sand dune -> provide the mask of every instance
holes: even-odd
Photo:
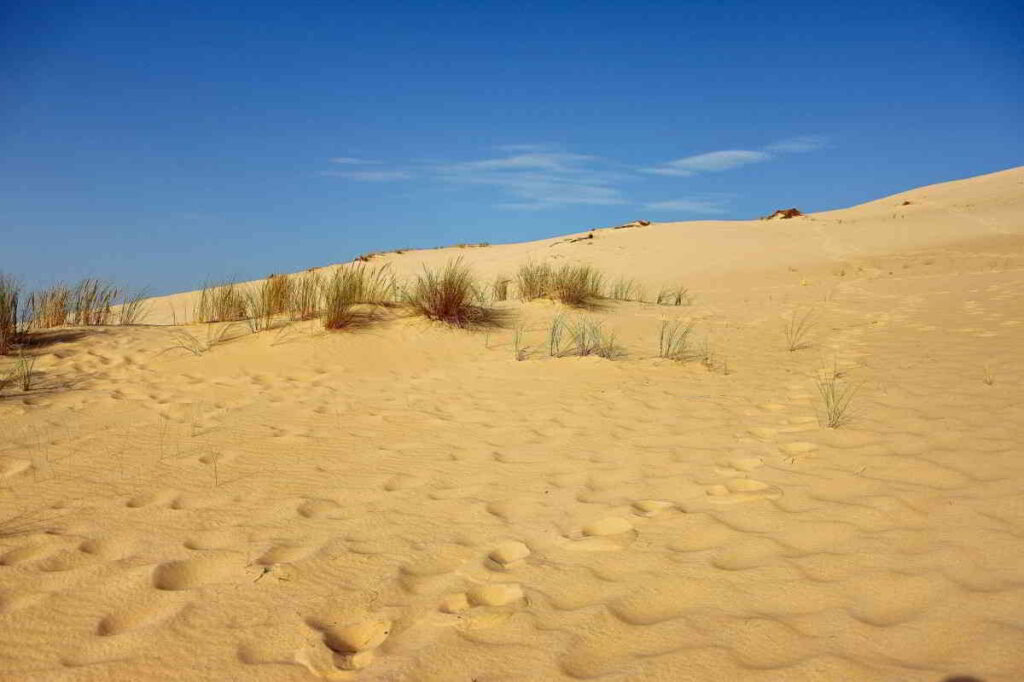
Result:
[[[649,292],[683,283],[695,296],[689,307],[615,301],[588,313],[614,331],[624,353],[619,359],[548,356],[549,321],[565,307],[546,301],[499,303],[522,325],[526,359],[514,359],[512,328],[469,333],[396,313],[358,332],[325,332],[314,320],[252,335],[240,324],[224,342],[198,356],[174,348],[172,320],[185,321],[195,292],[153,299],[147,325],[55,330],[39,345],[38,387],[27,393],[7,389],[0,403],[0,678],[15,680],[506,680],[937,681],[959,674],[995,682],[1024,677],[1024,168],[909,191],[852,208],[786,220],[670,223],[580,233],[531,243],[390,253],[372,259],[403,277],[460,255],[487,281],[528,262],[591,263],[609,275],[636,278]],[[832,369],[857,388],[848,424],[825,429],[815,378]],[[691,322],[708,361],[677,362],[657,357],[659,324],[665,319]],[[782,329],[795,313],[812,316],[806,347],[790,352]]]

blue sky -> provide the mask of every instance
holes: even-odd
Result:
[[[350,259],[364,251],[470,242],[523,241],[632,220],[742,219],[793,206],[812,211],[847,206],[924,184],[991,172],[1024,163],[1024,11],[1014,2],[849,2],[845,3],[521,2],[64,2],[5,2],[0,16],[0,268],[32,286],[94,274],[159,293],[195,288],[204,278],[249,278]]]

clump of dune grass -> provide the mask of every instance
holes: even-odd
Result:
[[[630,278],[620,277],[611,284],[608,288],[607,297],[614,300],[643,302],[645,293],[643,287],[634,279]]]
[[[200,356],[220,344],[230,340],[229,334],[235,326],[234,322],[222,325],[211,324],[207,325],[204,337],[199,337],[181,329],[176,329],[171,331],[172,344],[163,351],[184,350],[196,356]]]
[[[693,357],[694,352],[690,345],[693,328],[692,324],[680,321],[670,321],[666,320],[661,322],[659,337],[659,357],[679,361],[684,361]]]
[[[550,297],[564,304],[577,307],[585,306],[595,300],[603,297],[602,285],[604,276],[594,267],[587,265],[564,265],[554,271],[551,284]]]
[[[571,354],[582,357],[594,355],[608,359],[612,359],[622,355],[621,349],[616,345],[614,333],[605,332],[601,321],[586,317],[581,317],[568,323],[567,328],[571,344]]]
[[[810,308],[802,313],[798,310],[794,310],[789,318],[786,322],[783,329],[787,348],[791,353],[811,346],[806,337],[815,324],[814,315],[814,309]]]
[[[246,307],[245,320],[251,332],[257,333],[271,328],[273,322],[274,314],[271,279],[267,279],[256,288],[241,292]]]
[[[71,304],[71,321],[73,325],[83,326],[108,324],[112,318],[112,308],[120,293],[118,289],[109,283],[95,278],[88,278],[83,280],[78,284],[73,292]]]
[[[142,318],[145,313],[145,302],[148,296],[148,292],[144,290],[140,290],[129,294],[125,294],[118,310],[118,324],[123,325],[131,325],[135,324]]]
[[[513,341],[514,359],[518,361],[526,360],[527,355],[527,351],[523,344],[524,328],[520,325],[516,325],[513,331]]]
[[[19,384],[23,392],[28,392],[31,388],[34,377],[34,367],[37,359],[36,356],[26,354],[21,348],[15,357],[15,364],[11,371],[11,378]]]
[[[319,316],[322,307],[323,289],[323,281],[319,272],[309,271],[295,277],[290,288],[290,297],[288,305],[288,312],[292,319],[301,320],[308,320]]]
[[[686,287],[681,286],[662,288],[659,292],[656,301],[657,305],[676,306],[686,306],[692,304],[692,299]]]
[[[288,274],[271,274],[262,284],[262,294],[271,315],[281,314],[288,311],[292,298],[293,280]]]
[[[323,288],[321,318],[325,329],[341,329],[353,327],[371,321],[374,315],[376,307],[396,305],[397,299],[397,288],[394,278],[387,267],[371,267],[362,262],[337,270]]]
[[[816,385],[822,404],[821,424],[829,428],[837,428],[849,422],[850,417],[849,409],[857,387],[844,381],[840,372],[834,367],[830,370],[821,370],[816,380]]]
[[[487,327],[500,326],[500,319],[497,311],[482,304],[482,296],[471,271],[462,262],[461,257],[449,261],[441,270],[424,269],[423,274],[417,276],[405,293],[405,302],[416,314],[460,328]]]
[[[520,300],[527,301],[545,297],[549,294],[553,272],[552,267],[548,264],[527,263],[521,266],[516,273],[515,278],[516,286]]]
[[[493,282],[491,288],[492,300],[496,301],[496,302],[508,300],[509,286],[511,280],[503,275],[498,275]]]
[[[246,319],[248,313],[246,298],[238,285],[232,281],[220,284],[204,284],[200,292],[200,298],[194,309],[194,318],[196,322],[207,323],[233,321],[240,321]]]
[[[63,326],[68,323],[70,313],[72,297],[72,290],[62,284],[56,284],[46,289],[31,293],[28,302],[28,309],[26,314],[30,328],[41,329]]]
[[[13,347],[18,335],[20,285],[12,278],[0,273],[0,356],[9,353]]]

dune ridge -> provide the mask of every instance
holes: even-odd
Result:
[[[144,326],[57,329],[40,335],[37,389],[0,396],[0,678],[15,680],[673,680],[941,680],[958,674],[1005,682],[1024,678],[1024,389],[1024,167],[918,189],[853,207],[784,220],[666,223],[586,232],[530,243],[389,253],[371,259],[404,278],[460,255],[484,282],[531,262],[587,264],[644,285],[648,302],[612,301],[585,312],[545,300],[495,303],[514,317],[524,356],[515,358],[515,328],[464,331],[395,312],[357,331],[328,332],[315,319],[256,334],[241,326],[200,355],[173,348],[177,320],[195,304],[195,291],[152,299]],[[554,315],[590,316],[615,333],[621,357],[550,357],[547,334]],[[848,424],[824,428],[816,382],[828,372],[855,387]],[[704,358],[681,361],[657,357],[661,322],[689,323]],[[681,284],[694,294],[691,306],[649,303],[660,287]],[[813,322],[800,349],[787,349],[786,322],[806,312]]]

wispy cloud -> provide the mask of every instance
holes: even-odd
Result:
[[[783,154],[804,153],[824,148],[828,142],[824,136],[808,135],[781,140],[768,145],[761,149],[735,149],[714,151],[681,158],[652,167],[640,169],[641,172],[659,175],[685,177],[705,173],[720,172],[771,160]]]
[[[320,175],[336,177],[341,177],[353,180],[372,182],[386,182],[411,179],[414,175],[409,171],[395,169],[397,170],[370,170],[348,171],[324,171]]]
[[[537,146],[529,146],[529,152],[517,145],[513,148],[505,147],[508,153],[499,157],[440,165],[436,169],[441,179],[450,184],[463,185],[483,185],[497,188],[510,196],[512,200],[499,203],[498,208],[535,210],[570,205],[609,205],[625,203],[624,197],[614,185],[619,175],[604,168],[602,159],[595,156],[543,150]]]
[[[827,146],[827,137],[819,135],[808,135],[781,140],[772,144],[766,146],[765,150],[772,153],[803,153],[820,150]]]
[[[645,204],[646,208],[659,211],[670,211],[680,213],[708,215],[724,214],[727,210],[724,200],[714,199],[686,198],[656,202]]]
[[[378,161],[366,160],[361,158],[340,156],[329,159],[331,163],[343,165],[376,165],[381,163]]]
[[[687,157],[668,162],[660,166],[641,170],[649,173],[674,176],[690,176],[704,172],[719,172],[750,164],[768,160],[772,156],[765,152],[749,150],[722,150]]]
[[[757,149],[725,149],[688,156],[644,168],[631,167],[595,155],[572,153],[546,145],[518,144],[495,147],[496,153],[487,157],[464,161],[422,160],[393,165],[356,157],[340,156],[329,160],[341,168],[323,171],[323,175],[365,182],[394,182],[414,179],[467,187],[491,187],[496,193],[495,205],[502,209],[536,210],[578,205],[602,206],[637,203],[628,199],[621,188],[628,183],[640,181],[644,176],[687,177],[727,171],[749,165],[767,162],[783,155],[809,152],[826,147],[826,137],[809,135],[781,140]],[[649,209],[707,215],[727,213],[727,202],[713,197],[691,196],[642,204]]]

